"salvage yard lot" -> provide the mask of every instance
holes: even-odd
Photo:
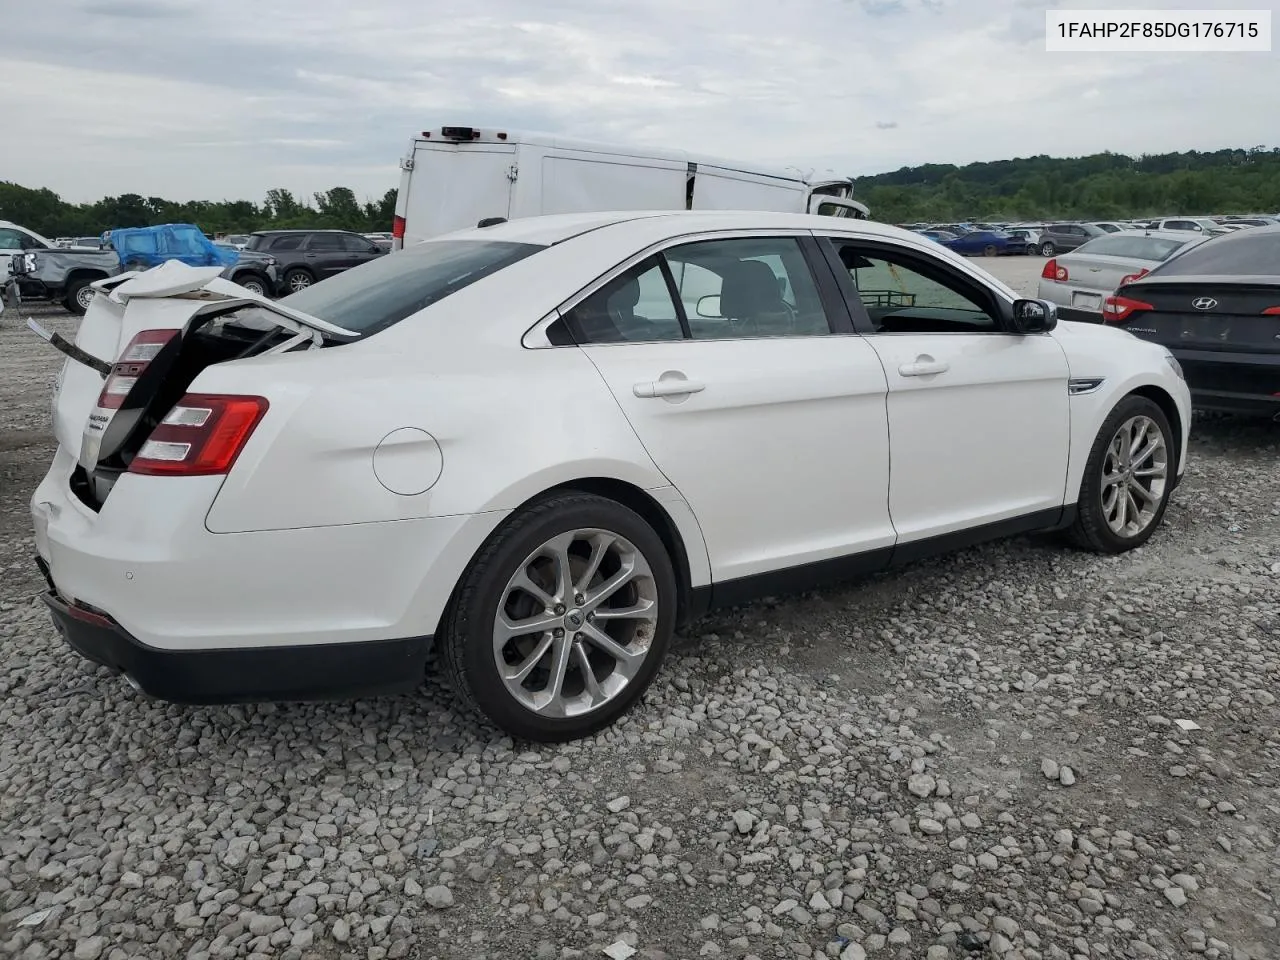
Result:
[[[1151,544],[1123,557],[1094,557],[1039,538],[989,545],[861,584],[749,607],[701,620],[686,633],[638,709],[593,739],[530,751],[459,715],[433,675],[419,696],[340,704],[186,708],[151,702],[71,654],[54,634],[39,594],[26,501],[53,453],[47,402],[59,356],[7,315],[0,329],[0,741],[0,957],[239,957],[596,957],[621,939],[645,957],[1169,957],[1280,958],[1280,425],[1198,417],[1188,475]],[[978,261],[1024,295],[1034,295],[1041,257]],[[41,311],[42,320],[70,337],[70,316]]]

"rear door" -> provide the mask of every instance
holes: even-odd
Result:
[[[512,143],[457,143],[417,141],[409,174],[409,193],[404,209],[404,244],[408,245],[451,231],[474,227],[483,218],[509,216],[513,188],[516,176],[516,146]]]
[[[806,254],[813,238],[782,235],[719,236],[672,245],[605,283],[566,313],[565,324],[598,369],[654,461],[693,508],[703,532],[717,589],[736,596],[726,582],[821,562],[841,568],[838,575],[883,566],[896,537],[888,514],[888,436],[885,415],[885,376],[874,350],[852,331],[827,270],[825,300]]]
[[[347,248],[342,233],[318,232],[308,235],[303,245],[305,263],[312,268],[318,280],[343,271],[354,265],[356,256]]]

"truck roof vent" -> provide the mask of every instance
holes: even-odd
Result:
[[[507,222],[507,219],[502,217],[488,217],[480,220],[477,224],[477,228],[483,228],[492,226]]]
[[[478,139],[481,132],[470,127],[458,127],[448,126],[441,128],[441,136],[447,139],[456,140],[460,141]]]

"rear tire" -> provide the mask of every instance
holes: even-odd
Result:
[[[260,296],[268,296],[269,294],[267,281],[257,274],[248,273],[250,274],[243,274],[233,281],[238,284],[250,292]]]
[[[78,315],[85,314],[96,293],[90,285],[93,281],[89,279],[78,279],[71,282],[67,287],[65,292],[64,305],[69,312]]]
[[[1076,545],[1103,554],[1119,554],[1142,546],[1161,524],[1171,494],[1177,466],[1173,433],[1166,415],[1156,403],[1144,397],[1131,395],[1121,400],[1103,422],[1086,463],[1077,505],[1077,519],[1067,534]]]
[[[674,632],[677,592],[674,568],[661,538],[639,515],[618,503],[599,496],[568,492],[550,495],[521,510],[489,538],[460,580],[436,641],[443,669],[460,702],[514,737],[539,742],[561,742],[587,736],[611,724],[634,705],[655,677]],[[600,594],[605,583],[617,583],[616,592]]]
[[[295,293],[308,288],[315,283],[314,278],[310,272],[304,269],[293,269],[286,273],[284,279],[284,284],[288,293]]]
[[[1046,241],[1040,245],[1039,251],[1042,256],[1047,257],[1053,256],[1056,251],[1055,245],[1052,242]]]

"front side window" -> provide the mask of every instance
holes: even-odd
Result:
[[[7,228],[0,228],[0,249],[7,250],[19,250],[23,249],[23,235],[18,231]]]
[[[991,297],[965,280],[954,276],[943,265],[931,265],[893,250],[833,240],[839,260],[848,273],[873,329],[878,333],[991,333],[1002,330]]]

